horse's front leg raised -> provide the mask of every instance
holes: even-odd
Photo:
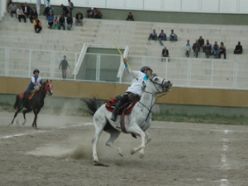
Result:
[[[133,126],[127,128],[127,131],[132,133],[137,134],[141,137],[141,145],[137,147],[132,149],[131,152],[131,154],[133,154],[139,151],[140,153],[140,158],[143,158],[144,156],[144,152],[146,141],[146,136],[143,130],[137,125],[133,125]]]

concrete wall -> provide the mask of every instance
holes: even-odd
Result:
[[[165,104],[206,106],[231,107],[237,107],[248,108],[248,91],[238,90],[232,90],[210,89],[188,88],[184,88],[174,87],[166,96],[160,97],[157,101],[157,103]],[[122,93],[127,89],[127,85],[110,83],[103,83],[71,81],[53,81],[54,91],[54,97],[79,98],[90,98],[95,97],[99,99],[108,99]],[[13,78],[5,77],[0,77],[0,94],[17,94],[25,89],[30,79]]]

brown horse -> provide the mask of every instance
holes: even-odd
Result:
[[[32,98],[23,98],[23,96],[21,96],[21,94],[16,95],[16,100],[14,106],[14,107],[16,110],[16,111],[12,120],[10,124],[11,125],[13,124],[15,119],[19,112],[23,109],[22,113],[23,113],[24,120],[23,125],[24,125],[26,121],[26,116],[25,118],[26,113],[33,111],[33,112],[35,116],[32,125],[33,128],[37,129],[37,116],[44,104],[44,100],[46,96],[46,95],[48,92],[50,96],[51,95],[53,94],[52,89],[53,89],[52,82],[51,80],[45,80],[41,85],[40,89],[33,94]],[[27,100],[24,100],[25,99]]]

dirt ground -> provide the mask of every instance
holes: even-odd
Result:
[[[144,159],[139,159],[138,154],[130,155],[130,150],[139,144],[141,140],[132,138],[131,135],[123,134],[116,140],[115,147],[121,147],[124,153],[124,157],[120,157],[114,150],[104,145],[108,136],[105,132],[100,140],[99,149],[99,156],[102,161],[110,166],[108,167],[101,167],[93,166],[91,155],[91,140],[94,130],[90,118],[75,116],[57,115],[41,113],[38,119],[38,130],[32,129],[31,124],[33,117],[32,113],[28,115],[28,120],[25,126],[20,123],[24,120],[19,115],[17,121],[14,125],[9,127],[8,124],[14,114],[2,111],[0,114],[0,186],[120,186],[204,186],[248,186],[248,127],[240,126],[205,124],[180,123],[164,122],[153,122],[149,131],[153,140],[147,145]]]

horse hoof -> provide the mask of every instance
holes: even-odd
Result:
[[[144,154],[142,153],[140,153],[139,156],[140,159],[143,159],[144,158]]]
[[[130,152],[131,155],[135,154],[135,152],[136,152],[133,148]]]
[[[107,167],[109,166],[98,161],[94,161],[94,166],[98,166]]]

